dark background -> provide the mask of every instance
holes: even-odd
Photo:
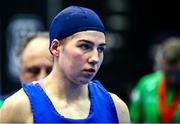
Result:
[[[150,48],[168,34],[173,33],[179,34],[180,30],[179,5],[177,0],[170,0],[172,1],[164,0],[1,0],[0,5],[0,61],[1,76],[0,83],[0,94],[3,95],[14,91],[20,88],[20,84],[16,82],[9,79],[9,75],[7,72],[7,50],[6,37],[5,37],[8,24],[9,24],[12,17],[17,14],[34,14],[40,16],[43,24],[45,26],[45,30],[49,30],[49,25],[53,17],[62,9],[70,5],[79,5],[87,7],[92,9],[97,12],[104,22],[106,28],[108,33],[119,35],[123,40],[121,41],[122,45],[118,48],[112,48],[111,51],[105,54],[105,60],[109,60],[109,62],[105,61],[102,66],[96,77],[98,79],[103,82],[104,87],[110,91],[117,94],[120,97],[126,102],[128,103],[128,98],[131,91],[141,76],[142,76],[153,71],[153,62],[149,53]],[[120,17],[124,17],[127,19],[124,23],[125,27],[117,29],[118,28],[113,28],[109,25],[114,24],[114,20],[107,21],[112,15],[116,15]],[[126,4],[126,9],[119,11],[115,11],[110,7],[108,3],[110,1],[121,3],[120,1],[124,1]],[[117,38],[116,43],[119,39]],[[115,5],[121,7],[120,5]]]

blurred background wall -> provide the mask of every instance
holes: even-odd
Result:
[[[15,53],[16,49],[15,47],[20,41],[21,37],[25,36],[28,32],[35,31],[49,30],[49,26],[52,19],[60,10],[70,5],[78,5],[90,8],[97,12],[104,22],[107,32],[106,32],[108,47],[105,53],[105,60],[96,78],[103,82],[104,87],[110,91],[115,93],[126,102],[128,102],[128,98],[132,88],[133,88],[140,77],[145,74],[153,71],[153,66],[152,53],[153,46],[157,43],[164,37],[170,33],[179,33],[180,31],[179,6],[177,0],[167,1],[169,0],[1,0],[0,3],[0,70],[0,95],[19,89],[18,69],[17,66],[18,61]]]

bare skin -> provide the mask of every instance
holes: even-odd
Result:
[[[20,65],[21,63],[20,70],[20,78],[21,82],[27,83],[32,82],[32,81],[41,79],[45,77],[49,74],[52,69],[53,61],[53,57],[50,53],[48,49],[49,44],[49,40],[48,37],[40,37],[40,36],[35,38],[29,42],[20,56]],[[39,68],[39,73],[37,73],[37,71]]]
[[[76,34],[72,37],[66,39],[65,43],[62,45],[60,44],[62,43],[55,39],[51,47],[51,51],[54,57],[54,63],[52,72],[45,78],[43,79],[44,87],[46,93],[49,97],[55,108],[57,112],[65,117],[69,118],[78,119],[86,118],[88,116],[90,108],[90,101],[88,87],[88,82],[95,76],[101,65],[103,60],[103,51],[106,44],[105,41],[105,37],[103,33],[95,31],[84,31]],[[6,100],[0,112],[1,116],[0,122],[14,122],[33,123],[33,119],[32,115],[31,108],[28,98],[22,89]],[[111,94],[112,97],[115,104],[118,115],[120,122],[130,122],[128,109],[125,103],[115,94]],[[95,69],[95,72],[90,74],[90,76],[87,76],[87,71],[84,70],[90,68]],[[17,98],[19,99],[17,102]]]

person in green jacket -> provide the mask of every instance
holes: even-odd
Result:
[[[152,73],[146,75],[141,78],[134,89],[132,91],[130,98],[129,109],[130,113],[131,121],[136,123],[140,122],[147,123],[180,123],[180,38],[174,37],[172,37],[167,39],[162,45],[160,49],[160,56],[158,56],[160,61],[161,69]]]

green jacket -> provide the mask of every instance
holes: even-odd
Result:
[[[0,109],[2,106],[3,102],[4,101],[0,99]]]
[[[139,123],[137,122],[151,123],[156,122],[154,123],[159,123],[161,122],[159,110],[158,104],[159,105],[158,89],[159,87],[160,81],[163,77],[163,73],[160,71],[159,71],[146,75],[140,79],[137,85],[132,91],[130,98],[129,108],[131,120],[133,122]],[[177,109],[173,118],[173,122],[180,122],[180,104]],[[170,103],[171,103],[175,92],[167,90],[167,102]]]

